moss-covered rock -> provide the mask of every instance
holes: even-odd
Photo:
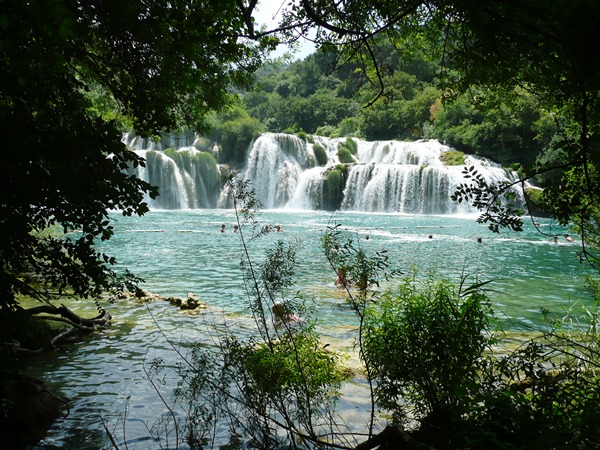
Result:
[[[327,153],[324,147],[319,144],[314,144],[313,148],[313,152],[315,156],[317,162],[319,166],[324,166],[328,163],[328,158]]]
[[[456,150],[449,150],[441,153],[440,158],[443,163],[448,166],[464,165],[465,155],[463,152]]]

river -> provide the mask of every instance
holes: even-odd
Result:
[[[234,210],[196,210],[152,211],[142,218],[114,215],[115,237],[98,246],[119,260],[118,270],[128,269],[145,279],[144,289],[160,295],[184,297],[189,293],[197,294],[209,308],[200,312],[184,312],[165,302],[141,304],[126,300],[101,304],[113,314],[113,324],[105,330],[30,362],[30,373],[41,376],[71,400],[69,416],[58,420],[37,449],[88,449],[109,448],[103,421],[117,438],[121,448],[137,449],[160,448],[149,437],[148,428],[168,411],[144,372],[155,357],[163,358],[167,366],[174,365],[178,357],[172,345],[184,349],[194,342],[210,342],[209,329],[220,324],[244,332],[252,327],[240,265],[242,249],[239,233],[233,233]],[[387,249],[392,266],[409,275],[416,266],[421,274],[431,272],[457,281],[466,273],[473,282],[491,280],[488,293],[504,329],[511,331],[526,331],[541,325],[541,307],[559,316],[567,307],[591,301],[583,288],[584,268],[577,257],[578,245],[560,238],[558,243],[552,243],[552,235],[565,233],[564,228],[540,218],[542,234],[529,222],[522,233],[505,232],[494,234],[475,222],[475,216],[419,215],[271,210],[259,213],[259,224],[280,225],[284,232],[271,233],[249,243],[250,252],[257,261],[278,239],[298,244],[296,284],[290,292],[299,291],[313,298],[318,317],[318,326],[324,341],[333,342],[337,348],[351,348],[356,322],[339,289],[334,285],[335,275],[322,254],[319,241],[328,226],[339,224],[343,233],[369,251]],[[349,411],[355,410],[358,390],[350,386],[348,398],[339,405]],[[73,306],[83,315],[96,315],[94,302],[80,302]],[[175,378],[170,375],[159,388],[168,400]],[[226,233],[218,232],[222,224],[226,224]],[[244,235],[249,236],[249,228],[243,228]]]

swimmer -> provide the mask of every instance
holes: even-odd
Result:
[[[345,270],[341,267],[339,267],[337,273],[337,278],[334,284],[341,287],[345,287],[349,286],[349,281],[347,278]]]
[[[556,243],[558,243],[558,236],[554,236],[553,238],[553,242]]]
[[[224,233],[225,231],[226,225],[224,224],[222,224],[220,230],[221,233]]]
[[[275,228],[276,232],[282,232],[283,230],[280,225],[276,225]]]
[[[288,309],[282,302],[276,301],[273,305],[271,309],[275,320],[275,325],[278,326],[282,325],[284,323],[293,324],[297,324],[305,321],[295,314],[291,313]]]
[[[482,243],[482,238],[480,237],[478,237],[477,240],[478,243]]]
[[[238,232],[238,225],[234,225],[234,227],[233,232],[236,233]]]
[[[564,234],[564,238],[569,242],[574,242],[573,236],[572,238],[569,234]]]
[[[428,237],[428,239],[433,239],[433,235],[431,234],[429,234]]]

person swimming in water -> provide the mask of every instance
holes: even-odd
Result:
[[[222,224],[220,230],[221,233],[224,233],[225,231],[226,225],[224,224]]]
[[[343,267],[339,267],[337,271],[337,278],[334,284],[340,287],[348,287],[350,284],[345,271]]]
[[[278,328],[285,324],[292,325],[297,325],[305,321],[304,319],[293,313],[287,308],[285,304],[277,300],[273,305],[271,309],[273,314],[275,326]]]

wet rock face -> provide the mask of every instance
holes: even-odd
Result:
[[[30,445],[35,444],[45,436],[52,423],[68,408],[66,400],[53,395],[43,381],[15,373],[1,373],[0,378],[0,398],[1,402],[0,417],[0,436],[3,436],[2,443],[2,448],[9,450],[23,449]]]

